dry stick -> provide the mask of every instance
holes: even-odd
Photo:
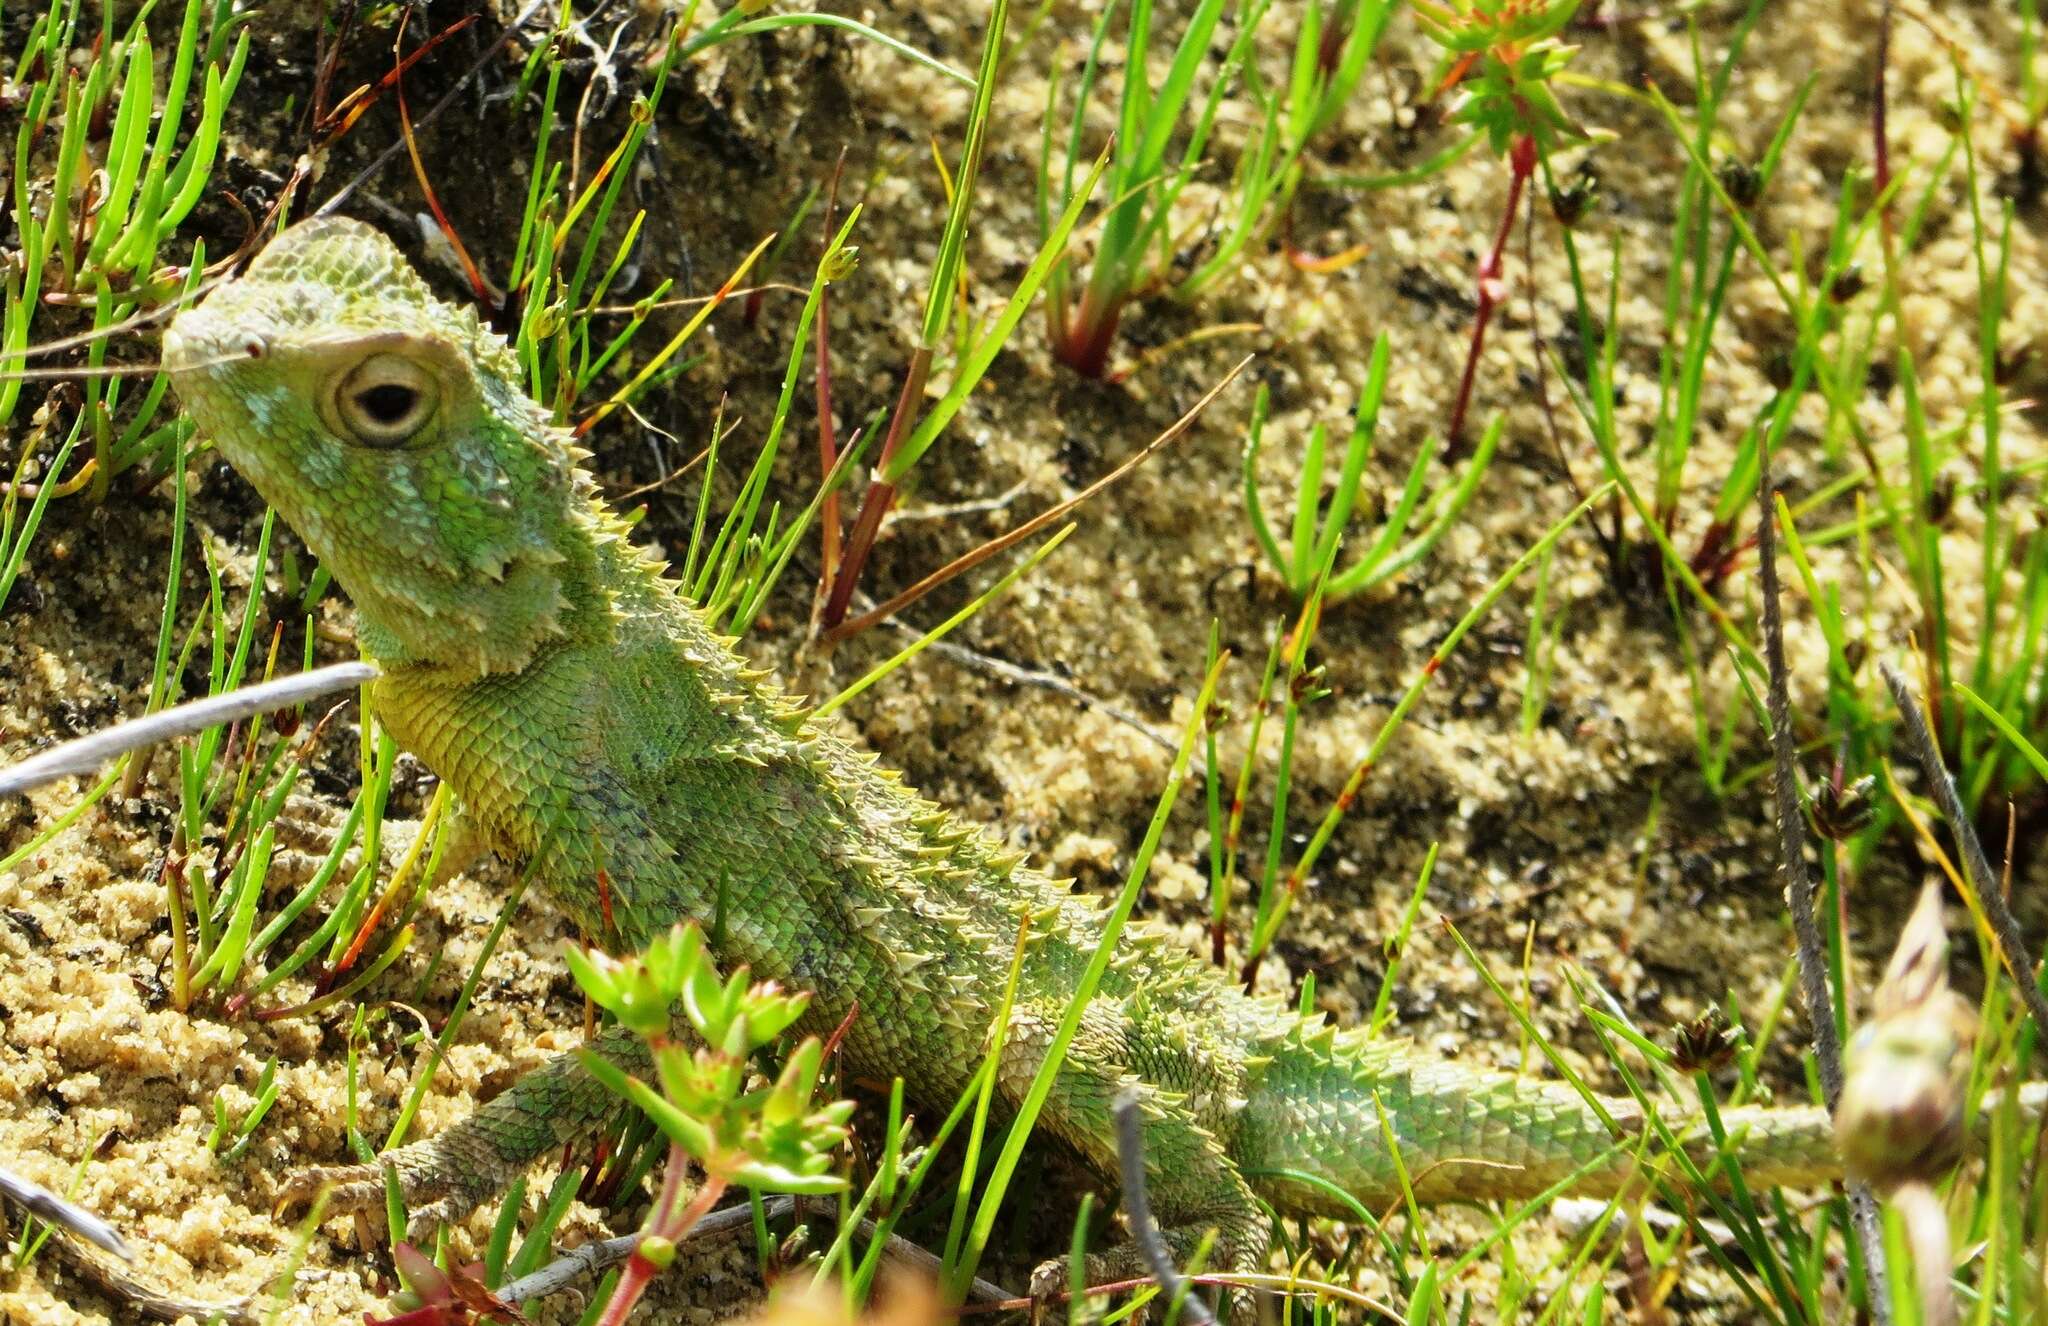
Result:
[[[1904,677],[1885,661],[1879,667],[1898,710],[1913,754],[1958,845],[2003,962],[2043,1037],[2037,1039],[2037,1052],[2048,1037],[2048,998],[2042,994],[2022,933],[2005,900],[1999,882],[1932,737],[1919,704]]]
[[[17,381],[93,379],[104,379],[145,376],[164,371],[163,365],[156,363],[84,365],[12,369],[0,374],[0,380]]]
[[[887,618],[963,572],[1036,533],[1114,483],[1184,433],[1255,356],[1247,355],[1236,363],[1201,399],[1140,451],[1072,497],[946,564],[875,608],[826,629],[822,636],[828,642],[839,642]],[[848,542],[849,558],[854,541]]]
[[[1774,785],[1776,825],[1798,950],[1802,995],[1812,1026],[1812,1036],[1825,1102],[1832,1111],[1844,1085],[1840,1047],[1827,980],[1825,944],[1813,910],[1814,882],[1805,865],[1806,825],[1799,802],[1795,758],[1796,745],[1791,729],[1774,525],[1772,472],[1767,439],[1760,439],[1758,488],[1760,520],[1757,534],[1768,683],[1768,712],[1775,769]]]
[[[1120,1092],[1114,1104],[1122,1192],[1126,1214],[1135,1243],[1157,1281],[1162,1299],[1168,1303],[1181,1302],[1183,1318],[1195,1326],[1215,1326],[1215,1319],[1201,1299],[1189,1293],[1173,1260],[1165,1247],[1150,1208],[1145,1179],[1140,1113],[1136,1088],[1127,1087]]]
[[[105,763],[139,748],[229,722],[245,719],[366,683],[380,674],[373,665],[358,661],[329,666],[249,686],[168,709],[78,738],[0,771],[0,797],[14,796],[64,776],[91,773]]]
[[[751,300],[767,293],[784,293],[808,296],[809,287],[786,282],[764,281],[755,285],[740,286],[731,290],[696,296],[681,296],[655,301],[595,305],[588,310],[592,314],[610,316],[637,316],[645,312],[690,307],[744,297]]]
[[[79,1242],[60,1234],[53,1234],[49,1245],[81,1276],[92,1283],[96,1290],[133,1315],[115,1314],[114,1320],[144,1320],[167,1323],[186,1321],[216,1322],[231,1326],[254,1326],[258,1319],[250,1299],[213,1303],[181,1299],[138,1279],[88,1252]]]
[[[509,45],[514,35],[541,6],[542,0],[530,0],[499,35],[414,125],[415,130],[423,130],[437,119],[472,80]],[[324,216],[336,211],[354,191],[376,175],[400,152],[406,150],[406,143],[401,140],[390,144],[354,177],[311,213],[312,217]]]
[[[192,290],[147,310],[139,311],[120,321],[47,342],[0,351],[0,362],[39,357],[89,345],[142,329],[174,314],[183,307],[195,303],[229,278],[224,272],[202,282]],[[68,370],[11,371],[0,375],[0,380],[9,380],[19,376],[117,376],[119,372],[104,372],[97,368],[81,366]],[[128,366],[113,365],[101,367],[116,370],[132,368],[139,373],[159,371],[159,365]]]
[[[571,1286],[579,1278],[596,1275],[629,1258],[643,1237],[636,1233],[582,1245],[538,1270],[495,1291],[500,1301],[511,1305],[551,1296]],[[752,1208],[744,1203],[707,1214],[682,1236],[683,1243],[751,1228]],[[892,1234],[887,1248],[891,1257],[919,1269],[936,1273],[940,1259],[912,1242]],[[764,1219],[779,1220],[809,1211],[798,1199],[786,1195],[769,1198],[763,1202]],[[1017,1297],[999,1285],[977,1278],[972,1284],[971,1297],[982,1302],[1005,1302]],[[872,1220],[861,1221],[861,1235],[872,1238],[877,1228]],[[836,1213],[836,1207],[818,1206],[819,1214]]]
[[[1037,669],[948,640],[939,640],[929,646],[930,652],[948,658],[963,667],[981,672],[1015,686],[1042,689],[1130,728],[1142,738],[1172,755],[1178,750],[1177,742],[1155,730],[1134,714],[1053,673]],[[916,627],[902,621],[893,621],[889,624],[901,633],[915,639],[925,634]],[[1200,767],[1201,761],[1197,758],[1190,768]]]
[[[67,1230],[126,1261],[132,1260],[132,1254],[118,1232],[101,1217],[32,1181],[0,1167],[0,1197],[22,1208],[26,1213],[51,1225]]]
[[[1758,437],[1758,556],[1768,677],[1768,711],[1774,766],[1775,814],[1781,860],[1795,930],[1803,999],[1812,1027],[1813,1046],[1827,1107],[1832,1113],[1843,1089],[1841,1051],[1827,979],[1825,944],[1812,909],[1816,885],[1806,865],[1806,824],[1799,800],[1795,758],[1796,744],[1791,725],[1775,537],[1774,485],[1769,437]],[[1888,1326],[1892,1319],[1883,1237],[1876,1201],[1866,1183],[1847,1183],[1850,1218],[1864,1255],[1868,1308],[1877,1326]]]

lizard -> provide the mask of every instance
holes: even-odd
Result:
[[[712,929],[720,962],[813,994],[805,1024],[826,1032],[851,1018],[838,1051],[854,1079],[903,1078],[911,1102],[946,1109],[976,1071],[1021,930],[1029,937],[996,1071],[998,1108],[1015,1110],[1102,934],[1106,908],[920,796],[745,662],[602,501],[575,438],[524,392],[514,352],[472,309],[440,299],[387,236],[359,222],[326,217],[297,224],[165,328],[162,360],[191,419],[328,567],[354,603],[359,648],[382,669],[368,696],[376,720],[453,790],[469,843],[530,864],[545,894],[600,949],[630,953],[682,920]],[[1136,1089],[1148,1191],[1170,1254],[1185,1261],[1208,1234],[1215,1270],[1263,1270],[1275,1212],[1340,1218],[1400,1201],[1524,1200],[1573,1177],[1578,1194],[1613,1194],[1641,1173],[1646,1112],[1634,1098],[1588,1099],[1572,1086],[1479,1069],[1255,995],[1142,922],[1129,929],[1058,1071],[1039,1123],[1100,1176],[1118,1173],[1113,1101]],[[618,1104],[570,1054],[544,1064],[455,1126],[361,1166],[313,1167],[292,1188],[331,1184],[331,1210],[382,1206],[387,1165],[420,1220],[457,1220],[538,1160],[601,1122]],[[1733,1160],[1750,1186],[1815,1186],[1842,1175],[1828,1111],[1816,1105],[1725,1110]],[[1091,1279],[1146,1273],[1130,1244],[1089,1257]],[[631,1038],[601,1034],[596,1048],[630,1071],[645,1071]],[[1707,1164],[1716,1150],[1697,1128],[1686,1143]]]

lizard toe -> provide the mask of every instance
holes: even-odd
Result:
[[[1075,1304],[1067,1303],[1072,1287],[1072,1259],[1064,1256],[1041,1262],[1032,1272],[1028,1292],[1044,1320],[1059,1320],[1074,1312]],[[1084,1260],[1082,1280],[1088,1297],[1098,1297],[1094,1288],[1139,1276],[1130,1257],[1111,1254],[1089,1254]],[[1140,1306],[1127,1320],[1141,1326],[1148,1320],[1148,1308]]]
[[[381,1167],[374,1165],[350,1165],[345,1166],[316,1166],[299,1169],[288,1178],[273,1206],[273,1217],[283,1218],[309,1206],[325,1191],[327,1213],[342,1214],[383,1206],[384,1182]]]
[[[417,1242],[430,1237],[438,1226],[458,1224],[479,1204],[475,1198],[460,1194],[451,1194],[437,1199],[411,1211],[408,1224],[408,1237]]]

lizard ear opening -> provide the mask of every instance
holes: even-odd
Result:
[[[413,360],[384,350],[358,361],[335,374],[324,401],[329,424],[339,435],[369,447],[384,449],[396,447],[414,438],[435,417],[441,391],[435,374]]]

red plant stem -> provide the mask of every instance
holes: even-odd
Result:
[[[659,1237],[674,1245],[718,1202],[728,1185],[725,1180],[711,1174],[689,1205],[680,1211],[675,1210],[675,1199],[688,1158],[679,1146],[672,1144],[662,1190],[655,1207],[656,1217],[642,1239]],[[637,1245],[599,1321],[599,1326],[622,1326],[638,1299],[664,1267],[649,1259]]]
[[[1881,10],[1875,51],[1872,94],[1872,128],[1874,144],[1874,169],[1873,188],[1878,198],[1883,198],[1890,182],[1887,121],[1887,70],[1892,4],[1887,0]],[[1889,204],[1884,203],[1880,219],[1889,227]]]
[[[1478,364],[1490,319],[1506,293],[1501,277],[1505,253],[1524,188],[1533,173],[1537,157],[1535,139],[1524,133],[1512,142],[1508,156],[1511,172],[1509,193],[1491,250],[1477,269],[1477,301],[1472,336],[1446,438],[1450,448],[1460,448]]]
[[[1125,298],[1121,293],[1099,300],[1092,286],[1084,294],[1076,316],[1055,348],[1057,358],[1082,376],[1097,380],[1105,377]]]
[[[821,484],[829,480],[838,455],[833,419],[829,341],[829,286],[820,286],[816,324],[816,400]],[[819,581],[821,599],[834,582],[840,562],[842,533],[839,494],[836,490],[826,495],[820,509],[821,561]],[[837,190],[847,153],[843,147],[828,188],[823,230],[826,246],[830,245],[834,232]]]
[[[820,289],[816,330],[816,400],[821,483],[829,479],[838,455],[832,412],[828,309],[828,291]],[[821,584],[831,584],[839,565],[842,532],[838,492],[834,490],[823,499],[819,517],[821,528]]]
[[[898,491],[895,485],[877,477],[870,484],[847,540],[844,558],[821,617],[821,625],[828,632],[844,620],[861,570],[872,547],[882,521],[893,504]]]
[[[917,404],[921,399],[933,357],[933,348],[921,345],[912,356],[874,474],[845,547],[845,556],[820,620],[827,630],[840,624],[846,615],[862,569],[888,510],[892,507],[898,490],[896,484],[880,476],[887,473]]]
[[[312,126],[321,147],[337,142],[383,94],[398,83],[413,65],[474,22],[476,15],[472,14],[451,24],[430,37],[416,49],[394,62],[393,68],[374,84],[366,84],[343,98],[342,102]]]

